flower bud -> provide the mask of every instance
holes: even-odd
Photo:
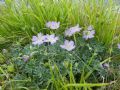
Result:
[[[4,54],[8,53],[7,49],[3,49],[2,52]]]
[[[23,58],[24,62],[27,62],[30,58],[31,57],[27,55],[23,55],[22,60]]]

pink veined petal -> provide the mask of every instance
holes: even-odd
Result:
[[[51,35],[49,36],[53,38],[55,37],[55,34],[53,34]]]
[[[120,49],[120,44],[118,44],[118,49]]]
[[[93,30],[93,28],[91,24],[89,27],[88,25],[88,30]]]
[[[66,45],[70,42],[68,40],[65,40],[64,45]]]
[[[71,46],[71,48],[65,48],[69,51],[72,51],[75,47],[76,46]]]
[[[33,36],[32,39],[32,41],[36,41],[38,38],[35,36]]]
[[[49,29],[51,22],[47,22],[46,24],[46,28],[47,26]]]
[[[73,48],[77,47],[75,46],[74,44]]]
[[[89,36],[85,35],[82,37],[86,40],[89,38],[87,37]]]
[[[95,35],[90,36],[93,38],[94,36]]]
[[[71,41],[68,43],[73,46],[75,44],[73,43],[75,42]]]
[[[66,49],[67,51],[71,51],[71,49]]]
[[[58,40],[59,38],[60,37],[55,37],[55,40]]]
[[[89,35],[89,38],[93,38],[94,37],[94,33],[96,32],[92,31],[94,32],[91,31]]]
[[[72,48],[72,51],[75,47],[75,44]]]
[[[95,34],[95,30],[93,30],[92,29],[91,34]]]
[[[43,41],[46,42],[48,36],[44,35],[43,37]]]
[[[74,42],[72,41],[65,40],[64,43],[64,45],[61,45],[61,48],[66,49],[68,51],[70,51],[74,49],[75,47]]]
[[[45,42],[50,42],[52,44],[56,43],[56,42],[58,39],[58,37],[55,37],[55,34],[47,35],[49,34],[45,35],[44,43]]]
[[[31,43],[34,45],[37,45],[39,43],[36,41]]]
[[[44,43],[43,42],[39,42],[36,44],[40,45]]]
[[[77,32],[80,32],[81,28],[80,29],[79,24],[75,25],[77,26],[72,27],[65,31],[65,36],[71,36]]]
[[[65,49],[65,46],[64,45],[60,45],[61,48]]]
[[[65,32],[65,36],[72,36],[71,30],[66,30]]]
[[[60,22],[50,21],[52,22],[48,22],[46,25],[46,27],[50,28],[51,29],[58,29],[60,25]]]
[[[78,32],[82,29],[78,27],[80,26],[78,25],[73,28],[75,29],[74,32]]]

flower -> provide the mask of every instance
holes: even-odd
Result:
[[[76,26],[72,27],[65,31],[65,36],[69,36],[69,37],[76,33],[77,32],[81,32],[79,31],[83,28],[80,28],[78,24]]]
[[[33,36],[32,39],[32,44],[36,45],[40,45],[44,43],[44,39],[45,39],[42,33],[38,33],[38,35],[37,36]]]
[[[105,68],[109,68],[109,64],[108,63],[104,63],[103,66]]]
[[[89,26],[88,26],[87,30],[93,30],[93,26],[91,25]]]
[[[8,52],[8,50],[6,49],[4,49],[2,50],[3,54],[9,53]]]
[[[94,30],[90,31],[86,31],[88,30],[84,31],[83,32],[83,38],[87,40],[94,37],[95,31]]]
[[[118,49],[120,49],[120,44],[118,44]]]
[[[56,43],[56,42],[58,39],[58,37],[55,37],[55,34],[47,35],[49,34],[45,35],[45,42],[50,42],[52,44]]]
[[[109,63],[102,63],[104,64],[100,64],[100,67],[104,69],[109,69],[110,67]]]
[[[31,57],[27,55],[23,55],[22,58],[24,61],[25,62],[27,62],[30,58]]]
[[[60,22],[50,21],[46,23],[46,27],[54,30],[54,29],[58,29],[60,26]]]
[[[95,31],[91,25],[86,29],[88,30],[83,31],[83,38],[87,40],[91,38],[94,38]]]
[[[43,33],[38,33],[38,35],[37,36],[33,36],[32,41],[33,44],[36,45],[40,45],[44,43],[45,42],[50,42],[52,44],[56,43],[56,42],[58,39],[58,37],[55,37],[55,34],[47,35],[49,34],[45,35],[41,34]]]
[[[68,51],[70,51],[74,49],[75,47],[74,42],[72,41],[65,40],[64,45],[60,45],[60,47],[67,50]]]

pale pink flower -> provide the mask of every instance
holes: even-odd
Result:
[[[78,32],[81,32],[79,31],[83,28],[80,28],[78,24],[75,26],[70,28],[65,31],[65,36],[68,36],[69,37]]]
[[[65,40],[64,45],[60,45],[60,47],[68,51],[72,51],[75,47],[74,42],[72,41]]]
[[[58,29],[60,26],[60,22],[50,21],[46,23],[46,27],[54,30],[54,29]]]

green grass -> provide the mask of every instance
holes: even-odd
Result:
[[[101,87],[110,85],[110,83],[87,83],[85,78],[86,74],[83,72],[84,73],[81,73],[85,75],[81,75],[79,83],[76,83],[75,77],[74,77],[72,69],[72,65],[70,66],[69,81],[65,78],[67,77],[63,77],[60,73],[59,68],[55,65],[54,64],[55,68],[53,72],[52,67],[51,70],[52,78],[51,79],[52,85],[51,86],[51,90],[94,90],[91,88],[96,87]],[[83,67],[84,69],[86,68],[84,67]],[[48,90],[48,89],[49,88],[45,89]],[[89,71],[88,73],[90,73]]]
[[[48,21],[60,21],[61,24],[59,29],[58,32],[54,32],[54,33],[63,35],[64,31],[69,27],[78,24],[85,29],[90,25],[93,25],[96,31],[96,37],[99,42],[103,42],[105,46],[110,47],[109,54],[107,59],[101,63],[107,62],[111,60],[112,45],[117,44],[120,40],[120,14],[116,13],[118,12],[113,9],[116,7],[114,0],[108,0],[109,2],[107,3],[103,0],[98,0],[96,3],[96,0],[19,0],[19,2],[15,2],[15,0],[5,0],[5,5],[0,4],[0,49],[3,48],[9,47],[11,43],[24,44],[31,42],[31,38],[32,36],[37,34],[37,33],[41,32],[45,34],[50,32],[51,31],[46,28],[45,27],[45,23]],[[92,90],[92,87],[97,87],[106,86],[110,84],[108,83],[90,83],[86,82],[87,78],[92,74],[92,71],[86,72],[88,73],[82,72],[79,83],[76,83],[74,77],[72,70],[72,65],[71,65],[69,77],[70,81],[68,82],[65,77],[61,76],[59,70],[55,64],[56,70],[54,71],[53,72],[50,66],[52,76],[51,79],[50,84],[52,81],[53,85],[52,84],[51,88],[55,88],[55,90],[60,90],[58,89],[62,87],[63,90],[78,90],[82,89],[87,90]],[[6,81],[3,80],[3,83],[8,84],[10,84],[10,88],[14,88],[13,82],[26,82],[31,80],[25,80],[15,81],[10,79],[9,74],[10,73],[6,72],[0,67],[0,72],[2,73],[3,77],[6,77]],[[19,88],[29,90],[25,87],[17,87]],[[83,72],[85,70],[84,69],[87,67],[83,67]],[[113,87],[117,87],[117,83],[116,86],[113,85]],[[57,79],[54,77],[58,77]],[[114,76],[117,77],[117,75]],[[119,81],[118,83],[119,86]],[[49,83],[48,86],[49,88]],[[118,79],[119,80],[119,76]]]
[[[75,2],[71,0],[59,0],[61,1],[55,0],[19,0],[19,2],[15,2],[14,0],[5,0],[6,4],[6,6],[2,7],[0,14],[0,36],[5,38],[5,41],[10,42],[18,42],[25,43],[30,41],[32,36],[33,35],[39,33],[37,32],[41,32],[45,33],[48,32],[46,28],[45,27],[45,23],[48,21],[59,21],[61,22],[61,26],[59,30],[59,34],[63,34],[67,26],[72,26],[76,24],[80,24],[81,27],[85,28],[89,25],[93,25],[96,31],[96,36],[100,42],[102,42],[106,45],[110,45],[113,41],[114,36],[116,32],[116,28],[118,16],[118,14],[113,10],[115,6],[114,0],[109,0],[109,2],[105,4],[105,0],[98,0],[96,3],[96,0],[76,0]]]
[[[75,77],[74,77],[72,69],[72,64],[71,64],[69,76],[70,76],[69,79],[71,80],[67,80],[67,78],[62,76],[59,69],[56,65],[55,63],[54,67],[55,67],[54,71],[50,65],[50,68],[52,76],[50,80],[48,82],[48,86],[46,86],[46,89],[39,89],[42,90],[94,90],[91,88],[96,87],[97,89],[97,87],[101,88],[99,87],[105,87],[109,85],[111,84],[109,83],[87,83],[85,78],[86,74],[84,72],[83,74],[85,75],[81,75],[81,78],[79,83],[76,83]],[[6,77],[6,80],[1,82],[2,85],[3,83],[2,88],[3,89],[4,89],[8,86],[6,85],[9,85],[9,89],[12,90],[17,90],[21,89],[20,90],[22,89],[27,90],[31,90],[31,89],[26,87],[20,86],[16,87],[15,84],[15,83],[20,82],[18,83],[23,82],[31,82],[31,81],[30,79],[24,80],[13,80],[10,78],[10,74],[7,72],[5,72],[0,66],[0,71],[2,75],[3,73],[3,77]],[[84,69],[86,68],[84,67],[83,67]]]

